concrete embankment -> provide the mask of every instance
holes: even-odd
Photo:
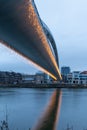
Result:
[[[0,84],[0,88],[87,88],[87,85],[83,85],[71,84],[52,84],[54,83],[50,84],[42,84],[28,83],[24,83],[20,84]]]

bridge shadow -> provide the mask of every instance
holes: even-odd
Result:
[[[56,129],[56,125],[58,122],[59,115],[60,111],[61,101],[62,95],[61,90],[58,89],[54,91],[52,95],[48,104],[43,113],[39,119],[36,125],[32,130],[55,130]]]

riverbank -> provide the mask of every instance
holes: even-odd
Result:
[[[48,84],[42,84],[28,83],[24,83],[20,84],[0,84],[0,88],[87,88],[87,85],[83,85],[71,84],[57,84],[59,83],[52,84],[54,83]]]

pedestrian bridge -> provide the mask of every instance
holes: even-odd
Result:
[[[1,43],[12,49],[24,57],[28,60],[31,61],[34,65],[38,66],[41,70],[50,75],[50,76],[56,80],[57,80],[61,79],[61,75],[59,69],[58,57],[57,50],[56,46],[55,41],[49,29],[46,24],[42,21],[38,13],[37,9],[33,0],[7,0],[9,1],[4,0],[0,0],[0,39]]]

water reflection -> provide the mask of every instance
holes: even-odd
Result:
[[[34,127],[34,130],[40,129],[40,124],[41,126],[42,124],[46,124],[42,122],[44,122],[45,119],[48,124],[46,117],[51,123],[51,117],[52,119],[53,115],[51,116],[54,107],[55,110],[55,115],[57,115],[57,117],[54,117],[54,119],[53,123],[55,122],[54,126],[52,128],[54,129],[54,127],[57,124],[56,130],[64,130],[68,128],[70,125],[70,127],[73,126],[73,130],[82,130],[87,128],[87,115],[86,117],[87,109],[87,89],[62,89],[62,103],[61,100],[61,91],[59,90],[53,91],[56,89],[39,89],[13,88],[1,89],[0,87],[0,121],[3,120],[5,120],[6,112],[6,105],[7,103],[8,122],[9,126],[9,130],[17,130],[29,130],[30,127],[30,130]],[[56,103],[55,102],[55,100],[60,100],[61,104],[61,106],[60,117],[58,111],[60,106]],[[59,98],[55,98],[57,97],[57,93],[59,93],[60,99]],[[57,108],[55,108],[56,105],[55,104],[57,104]],[[57,119],[59,115],[59,120],[57,120]],[[45,130],[46,130],[46,128],[42,128]],[[38,117],[40,117],[39,119],[38,121]],[[37,129],[38,124],[39,126]],[[69,126],[67,125],[68,123],[69,125]],[[52,129],[50,128],[49,128],[50,130]],[[49,117],[47,116],[50,115]]]
[[[61,100],[62,95],[61,90],[58,89],[54,91],[50,99],[49,103],[46,108],[44,112],[42,114],[36,125],[32,130],[55,130],[59,115],[60,110]]]

